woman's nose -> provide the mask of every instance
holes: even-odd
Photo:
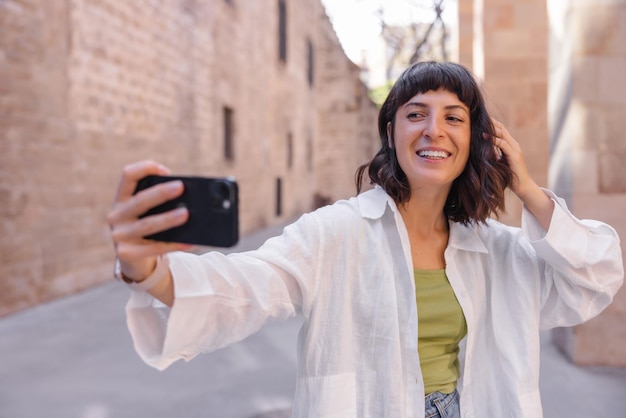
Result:
[[[424,131],[424,136],[431,139],[437,139],[443,137],[443,121],[439,120],[440,119],[436,117],[432,116],[428,118],[426,127]]]

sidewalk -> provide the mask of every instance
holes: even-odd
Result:
[[[295,386],[296,338],[301,321],[298,317],[285,322],[269,324],[258,333],[239,343],[214,353],[201,355],[189,363],[179,362],[163,372],[159,372],[142,363],[135,353],[125,324],[124,307],[128,297],[128,289],[112,281],[88,291],[28,310],[0,320],[0,418],[37,418],[41,417],[84,418],[189,418],[193,417],[224,418],[287,418]],[[544,334],[542,342],[541,390],[546,418],[577,418],[626,417],[626,369],[578,368],[567,361],[551,343],[548,334]],[[280,233],[283,227],[277,226],[244,237],[234,251],[256,248],[268,237]]]

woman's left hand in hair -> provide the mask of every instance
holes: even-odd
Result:
[[[541,189],[531,177],[526,165],[520,144],[515,140],[504,125],[504,124],[492,118],[494,129],[494,145],[499,148],[506,159],[513,173],[512,183],[510,187],[513,192],[518,196],[525,206],[539,221],[546,231],[549,227],[554,207],[554,203]]]

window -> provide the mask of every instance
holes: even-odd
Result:
[[[281,62],[286,62],[287,58],[287,27],[286,5],[285,0],[279,0],[278,5],[279,18],[278,22],[279,50],[279,58]]]
[[[232,109],[228,107],[223,107],[224,133],[224,156],[225,160],[230,161],[234,161],[234,140],[233,136],[234,132],[233,125],[234,113]]]
[[[312,42],[309,40],[307,40],[307,78],[309,86],[312,87],[314,83],[314,51]]]
[[[310,133],[306,144],[307,152],[307,170],[310,172],[314,171],[313,170],[313,143],[312,136]]]
[[[280,177],[276,178],[276,203],[275,212],[277,217],[281,216],[282,214],[282,180]]]
[[[287,165],[288,169],[291,169],[293,165],[293,136],[290,132],[287,136],[287,144],[286,142],[287,150]]]

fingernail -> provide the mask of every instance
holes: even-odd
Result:
[[[183,184],[182,181],[178,180],[174,181],[173,181],[168,184],[168,189],[172,191],[178,190]]]
[[[175,210],[174,209],[173,216],[176,218],[182,218],[188,215],[188,211],[186,207],[182,207]]]

